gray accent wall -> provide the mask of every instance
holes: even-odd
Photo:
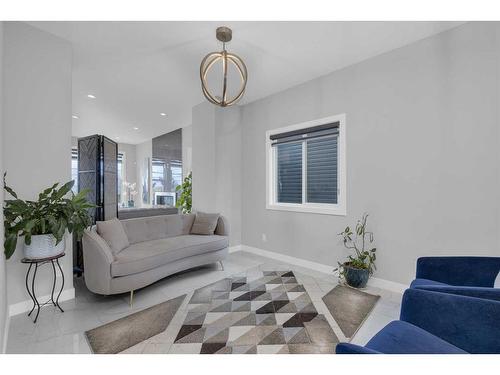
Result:
[[[71,45],[66,41],[21,22],[4,22],[3,87],[3,168],[8,172],[7,179],[10,186],[24,199],[35,199],[40,191],[56,182],[65,183],[71,179],[70,157],[71,153],[72,59]],[[19,241],[18,249],[11,259],[7,261],[8,305],[29,301],[30,297],[25,290],[24,279],[27,267],[19,262],[23,255],[22,241]],[[53,271],[44,265],[37,274],[37,292],[39,296],[50,294]],[[72,243],[67,235],[66,254],[61,263],[66,279],[65,290],[73,289],[72,276]]]
[[[353,225],[364,212],[370,213],[369,228],[374,231],[378,250],[377,277],[400,283],[408,283],[414,275],[416,258],[426,255],[499,255],[499,148],[499,66],[498,23],[468,23],[462,26],[368,60],[249,104],[242,107],[242,244],[333,266],[347,255],[337,235],[347,225]],[[342,113],[346,113],[347,155],[347,217],[266,210],[265,153],[265,134],[267,130]]]

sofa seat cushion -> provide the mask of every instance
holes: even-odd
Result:
[[[386,326],[373,337],[366,345],[367,348],[386,354],[467,354],[467,352],[416,326],[403,321],[393,321]]]
[[[413,280],[410,285],[410,288],[415,289],[413,288],[424,286],[436,286],[440,285],[442,286],[446,286],[449,284],[439,282],[437,281],[426,279],[416,278],[418,279]]]
[[[111,265],[111,275],[114,277],[124,276],[147,271],[174,261],[188,257],[221,250],[228,247],[228,238],[224,236],[213,235],[209,236],[193,235],[178,236],[142,242],[131,245],[116,255],[115,260]]]

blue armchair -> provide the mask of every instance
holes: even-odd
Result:
[[[336,354],[433,354],[500,353],[500,302],[496,301],[466,296],[442,293],[416,289],[407,289],[403,296],[400,320],[391,322],[375,335],[364,347],[347,343],[339,343],[336,348]]]
[[[500,288],[493,288],[495,279],[500,271],[500,257],[422,257],[417,260],[416,278],[411,284],[409,288],[456,294],[467,296],[490,299],[500,301]]]

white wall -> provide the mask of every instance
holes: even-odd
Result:
[[[241,139],[242,133],[241,128],[240,107],[219,108],[209,103],[203,103],[193,108],[192,125],[192,142],[193,154],[192,159],[193,181],[193,209],[206,212],[219,212],[228,218],[230,225],[230,245],[241,245]]]
[[[216,189],[215,193],[216,207],[215,211],[227,216],[230,224],[230,245],[241,245],[241,207],[242,199],[241,195],[242,163],[242,156],[241,152],[242,142],[241,114],[240,107],[221,108],[212,106],[215,110],[215,130],[216,134],[215,143],[215,171]]]
[[[2,245],[0,257],[0,352],[5,352],[5,346],[7,335],[7,328],[8,310],[6,276],[6,263]],[[4,141],[3,134],[3,118],[2,114],[3,94],[2,69],[3,61],[3,22],[0,22],[0,171],[3,175],[3,145]],[[3,211],[3,199],[4,195],[3,182],[3,177],[0,182],[0,239],[4,240]]]
[[[348,224],[352,225],[365,211],[370,213],[369,226],[374,231],[378,249],[378,277],[405,284],[413,278],[416,258],[423,255],[456,254],[499,255],[499,192],[498,65],[497,23],[470,23],[463,26],[363,62],[244,106],[242,110],[243,137],[242,190],[242,243],[248,245],[333,266],[347,254],[336,235]],[[265,209],[265,131],[271,129],[341,113],[347,114],[347,217],[273,211]],[[262,233],[267,234],[267,243],[262,240]]]
[[[23,199],[35,199],[40,191],[56,182],[65,183],[71,179],[70,163],[71,139],[71,77],[72,53],[70,44],[50,34],[46,33],[20,22],[4,22],[3,97],[3,125],[4,129],[3,156],[3,167],[8,172],[7,179],[8,183]],[[22,257],[22,240],[15,254],[7,263],[8,300],[10,305],[21,303],[30,299],[25,289],[24,282],[27,267],[19,262]],[[66,244],[66,256],[61,260],[66,280],[65,288],[69,295],[73,292],[72,271],[72,244],[68,237]],[[37,276],[37,293],[40,297],[49,293],[51,288],[51,270],[47,267],[42,267]]]
[[[192,179],[193,183],[192,190],[192,195],[193,209],[206,212],[213,212],[217,209],[214,197],[216,192],[215,163],[215,111],[212,105],[208,103],[203,103],[193,107],[192,120],[192,145],[193,149],[192,154]]]
[[[152,139],[143,143],[135,145],[136,149],[136,173],[138,192],[136,203],[136,207],[144,207],[149,206],[142,203],[142,184],[145,167],[145,159],[148,158],[151,162],[152,154]],[[149,193],[150,197],[150,204],[151,202],[152,193],[151,190],[151,176],[149,170],[150,189]]]

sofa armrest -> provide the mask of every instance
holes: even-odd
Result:
[[[463,286],[493,287],[494,281],[500,270],[500,257],[467,257],[422,257],[417,260],[416,278],[428,279],[452,285]]]
[[[440,338],[470,353],[500,353],[500,323],[498,319],[500,315],[500,302],[496,301],[465,296],[442,293],[416,289],[407,289],[403,295],[400,319],[419,327]]]
[[[482,287],[475,287],[444,285],[421,285],[414,287],[414,289],[425,290],[444,293],[473,297],[493,300],[500,301],[500,289],[496,288]]]
[[[218,219],[217,228],[216,226],[215,233],[216,235],[225,236],[229,236],[229,223],[226,217],[220,215]]]
[[[84,271],[85,282],[88,288],[93,292],[103,294],[109,294],[111,274],[111,264],[114,260],[113,254],[109,246],[103,238],[99,236],[95,230],[86,230],[83,235],[82,241],[83,247]]]
[[[380,352],[361,346],[353,344],[347,343],[339,343],[336,347],[336,354],[381,354]]]

